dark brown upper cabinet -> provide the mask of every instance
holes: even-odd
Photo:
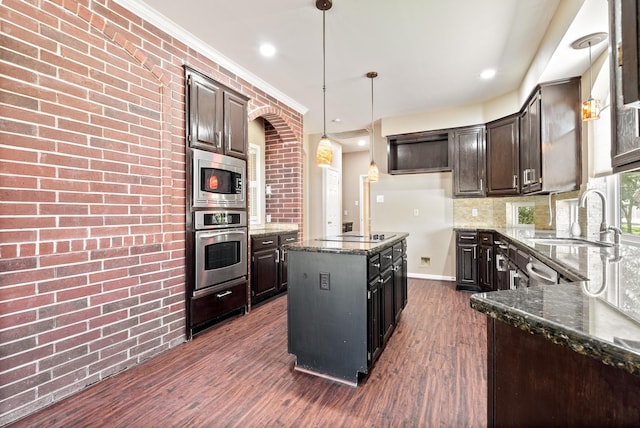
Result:
[[[387,136],[388,152],[388,168],[389,174],[403,174],[451,171],[452,167],[452,157],[448,130],[421,132]]]
[[[581,100],[580,77],[539,84],[534,90],[522,109],[520,119],[520,186],[522,194],[541,193],[556,191],[568,191],[578,189],[581,181]]]
[[[454,196],[459,197],[480,197],[485,196],[485,126],[482,125],[468,127],[451,129],[451,140],[453,147],[453,157],[454,161],[453,172],[453,180]]]
[[[611,147],[611,161],[614,172],[620,172],[640,168],[640,119],[639,84],[639,31],[640,19],[638,15],[640,8],[638,0],[609,0],[610,58],[611,126],[612,130]]]
[[[187,139],[190,147],[199,148],[241,158],[246,158],[248,125],[247,108],[248,98],[222,85],[197,71],[185,66],[186,98]]]
[[[519,181],[519,114],[513,114],[513,115],[487,123],[486,128],[486,164],[487,196],[510,196],[520,194]]]

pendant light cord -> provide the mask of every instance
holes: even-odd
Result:
[[[373,152],[374,150],[374,143],[375,139],[374,132],[374,85],[373,83],[374,77],[371,77],[371,138],[370,145],[371,151],[370,149],[371,162],[375,161],[374,160]]]
[[[589,65],[590,63],[589,72],[590,81],[589,92],[589,99],[592,99],[592,57],[591,48],[592,44],[590,40],[588,43],[589,47]]]
[[[325,9],[322,13],[323,15],[323,19],[322,23],[323,27],[323,82],[323,137],[326,137],[326,41],[325,30],[326,32],[325,19]]]

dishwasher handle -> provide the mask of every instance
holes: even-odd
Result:
[[[540,270],[536,268],[532,262],[528,262],[526,266],[526,270],[530,277],[547,284],[557,284],[557,275],[547,276],[540,272]]]

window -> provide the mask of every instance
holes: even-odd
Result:
[[[625,172],[618,175],[619,212],[619,226],[623,233],[631,235],[640,236],[640,172]]]
[[[507,224],[512,227],[529,227],[533,228],[535,224],[534,218],[535,210],[535,206],[533,202],[519,202],[507,204]]]
[[[261,153],[260,146],[253,144],[249,144],[249,153],[247,166],[249,186],[249,212],[250,224],[261,224],[262,221],[261,216],[262,207],[261,206],[261,178],[260,174],[261,168]]]

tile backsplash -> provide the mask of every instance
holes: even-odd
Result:
[[[467,228],[504,228],[510,226],[507,213],[510,205],[514,203],[529,202],[534,202],[534,218],[535,228],[539,230],[551,230],[556,229],[556,221],[558,230],[570,227],[571,219],[564,217],[570,215],[569,211],[564,209],[557,213],[553,212],[553,218],[550,225],[549,195],[540,195],[538,196],[504,197],[494,198],[475,198],[453,199],[453,207],[454,227]],[[551,204],[555,212],[556,206],[556,201],[567,199],[576,199],[579,195],[578,191],[551,195]],[[559,206],[564,207],[565,203]]]

